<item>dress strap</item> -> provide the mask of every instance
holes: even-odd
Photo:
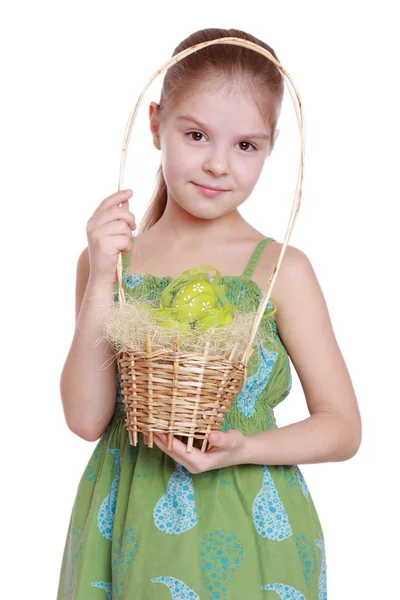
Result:
[[[131,254],[131,251],[127,252],[123,258],[123,275],[127,271],[129,266]],[[135,239],[135,235],[133,235],[132,238],[132,244],[133,244]]]
[[[274,238],[268,237],[263,239],[258,243],[245,268],[243,275],[246,275],[251,278],[254,272],[258,262],[265,247],[268,243],[275,240]]]

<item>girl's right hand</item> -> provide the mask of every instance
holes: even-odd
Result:
[[[99,281],[113,285],[117,279],[117,268],[119,251],[123,256],[132,249],[132,232],[136,227],[135,216],[129,210],[129,199],[132,194],[132,190],[123,190],[115,193],[104,199],[87,222],[86,228],[90,265],[90,278],[94,281]]]

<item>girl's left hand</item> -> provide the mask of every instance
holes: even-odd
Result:
[[[177,462],[184,466],[190,473],[197,474],[216,469],[233,465],[244,464],[245,460],[246,437],[240,431],[234,430],[230,430],[225,432],[211,432],[209,436],[209,441],[212,446],[210,450],[202,453],[200,449],[193,447],[190,453],[186,450],[187,446],[174,436],[173,441],[173,447],[171,451],[167,449],[168,434],[154,434],[153,438],[156,445],[165,453]]]

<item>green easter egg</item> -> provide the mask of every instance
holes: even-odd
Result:
[[[215,293],[213,287],[209,281],[203,280],[198,281],[189,283],[180,290],[176,296],[173,303],[173,307],[179,308],[188,302],[190,302],[199,295],[203,294],[207,294],[215,297]]]
[[[190,304],[192,308],[199,316],[203,316],[207,311],[216,307],[217,305],[217,300],[216,296],[207,293],[203,293],[196,296]]]
[[[189,320],[192,321],[202,317],[209,310],[215,307],[217,303],[216,297],[212,295],[204,293],[205,294],[200,294],[194,297],[192,301],[183,304],[177,309],[178,319],[185,321]]]
[[[179,322],[188,323],[190,323],[196,321],[198,317],[194,309],[188,304],[183,306],[177,311],[177,315],[176,317]]]

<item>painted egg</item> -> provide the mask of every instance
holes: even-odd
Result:
[[[177,316],[178,320],[188,321],[194,321],[198,319],[203,317],[210,309],[215,308],[217,303],[217,299],[215,295],[203,293],[196,296],[190,301],[186,303],[181,305],[177,310]]]
[[[183,287],[177,294],[174,300],[173,305],[174,307],[179,308],[188,302],[190,302],[199,295],[203,294],[207,294],[215,297],[215,293],[212,284],[205,280],[198,280],[200,281],[190,283]]]

